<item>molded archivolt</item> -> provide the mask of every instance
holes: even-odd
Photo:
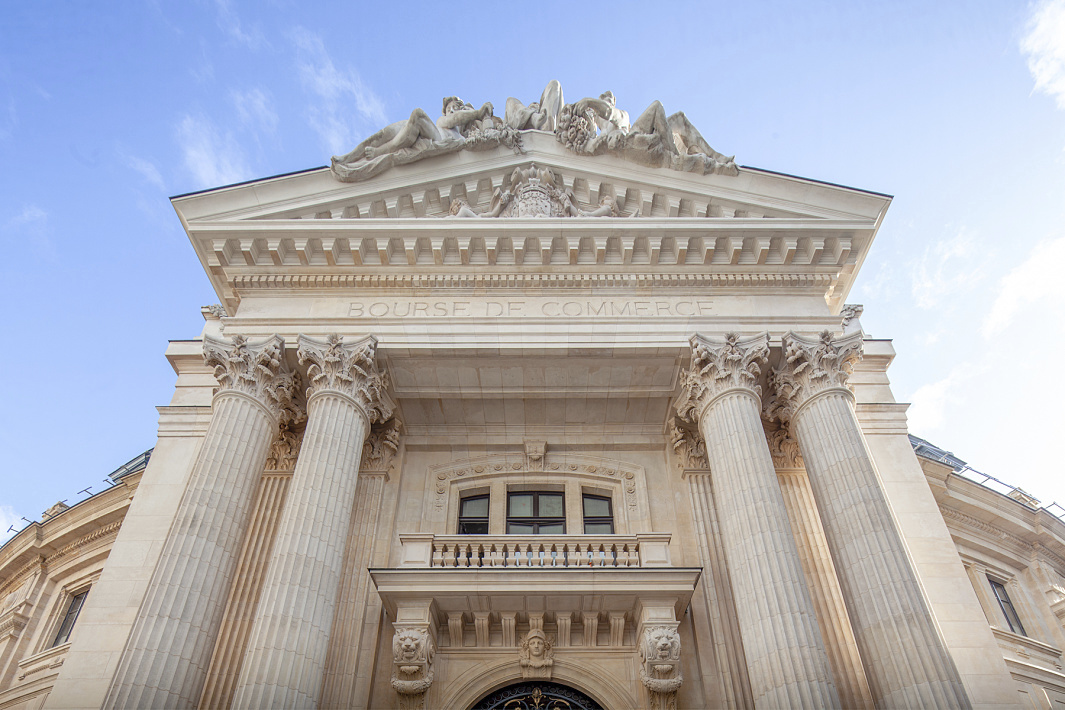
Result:
[[[465,710],[471,707],[488,694],[513,683],[521,683],[522,679],[515,652],[514,657],[491,664],[482,663],[451,680],[439,678],[433,688],[442,687],[441,695],[437,698],[427,697],[427,706]],[[640,707],[638,700],[625,691],[630,685],[629,679],[611,677],[599,665],[587,663],[579,657],[572,658],[567,655],[562,661],[556,656],[551,681],[569,686],[586,694],[605,708],[612,710],[630,710]]]
[[[614,492],[614,511],[621,530],[628,528],[631,533],[635,524],[650,524],[650,511],[647,494],[645,469],[641,466],[615,459],[577,454],[547,452],[538,460],[531,460],[526,454],[514,453],[498,454],[459,460],[429,467],[423,506],[423,519],[437,523],[444,523],[457,518],[458,490],[477,488],[476,481],[486,486],[493,479],[505,478],[509,484],[561,484],[575,479],[592,487],[598,487]]]

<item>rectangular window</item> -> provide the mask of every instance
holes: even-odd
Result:
[[[1010,630],[1015,633],[1022,635],[1027,636],[1022,624],[1012,602],[1011,601],[1003,584],[993,579],[988,578],[993,591],[1008,624]]]
[[[565,534],[565,512],[564,497],[563,493],[543,492],[517,492],[508,494],[507,525],[506,533],[511,534]]]
[[[489,495],[484,495],[463,498],[460,503],[459,534],[487,534],[489,523]]]
[[[87,589],[75,595],[71,599],[66,613],[53,643],[52,647],[67,643],[78,616],[87,597],[89,589]]]
[[[614,534],[614,527],[610,498],[608,497],[585,494],[583,500],[584,534]]]

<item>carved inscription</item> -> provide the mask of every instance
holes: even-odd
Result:
[[[679,300],[675,299],[645,300],[632,300],[589,298],[511,301],[485,300],[469,301],[453,300],[415,300],[359,301],[350,303],[348,317],[400,318],[471,317],[475,318],[494,317],[520,318],[527,317],[551,318],[562,317],[682,317],[707,316],[713,314],[713,301],[706,299]]]

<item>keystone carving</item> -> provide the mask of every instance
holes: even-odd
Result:
[[[283,409],[290,404],[296,393],[296,381],[283,363],[284,339],[277,335],[253,344],[243,335],[235,335],[231,342],[204,335],[204,354],[205,364],[214,368],[214,375],[220,386],[214,390],[215,395],[230,390],[247,394],[259,401],[280,421]]]
[[[522,638],[519,653],[519,663],[523,678],[551,679],[554,661],[554,654],[553,645],[541,629],[533,628]]]
[[[721,393],[733,389],[746,389],[761,397],[761,388],[757,380],[768,359],[768,337],[766,333],[743,339],[736,333],[728,333],[723,341],[713,341],[697,334],[691,337],[692,355],[691,369],[682,375],[682,393],[677,405],[677,412],[683,419],[696,422],[711,400]]]
[[[650,706],[652,710],[677,710],[676,694],[683,682],[680,664],[681,643],[677,629],[669,626],[654,626],[644,629],[639,650],[641,660],[640,679],[649,692],[651,701]]]
[[[367,471],[389,471],[392,460],[399,449],[399,440],[402,424],[398,419],[393,417],[385,422],[372,427],[363,447],[360,470]]]
[[[435,650],[432,638],[425,627],[396,627],[393,642],[393,653],[394,661],[390,684],[399,696],[401,710],[424,710],[424,695],[433,683],[434,675],[432,663]]]
[[[368,336],[357,342],[345,344],[339,335],[331,333],[325,341],[299,336],[298,360],[301,365],[307,364],[309,383],[307,390],[308,400],[319,391],[329,390],[345,394],[353,398],[364,412],[370,424],[389,419],[393,411],[393,405],[386,391],[388,383],[387,375],[377,369],[375,361],[377,342],[373,336]]]
[[[706,450],[705,443],[698,431],[694,430],[689,423],[682,420],[678,417],[674,417],[669,420],[671,446],[678,457],[678,467],[684,470],[709,470],[709,465]]]
[[[830,389],[848,388],[848,381],[854,364],[861,359],[863,336],[860,330],[837,339],[826,329],[816,340],[799,336],[789,331],[783,338],[782,345],[783,352],[782,365],[771,373],[772,394],[766,411],[770,418],[789,423],[798,409],[816,395]]]

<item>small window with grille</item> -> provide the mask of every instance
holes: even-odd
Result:
[[[565,534],[565,513],[564,494],[552,492],[513,492],[508,494],[507,507],[507,524],[506,533],[511,534]]]
[[[65,615],[52,645],[54,647],[67,643],[69,639],[79,614],[90,590],[86,589],[72,596]]]
[[[459,526],[458,534],[487,534],[489,522],[489,495],[477,495],[461,499],[460,506]]]
[[[612,513],[611,501],[610,497],[583,494],[583,508],[584,534],[614,534],[614,523]]]
[[[1008,595],[1006,588],[1004,584],[989,577],[988,579],[996,598],[1008,624],[1010,631],[1022,635],[1027,636],[1025,631],[1014,606]]]

